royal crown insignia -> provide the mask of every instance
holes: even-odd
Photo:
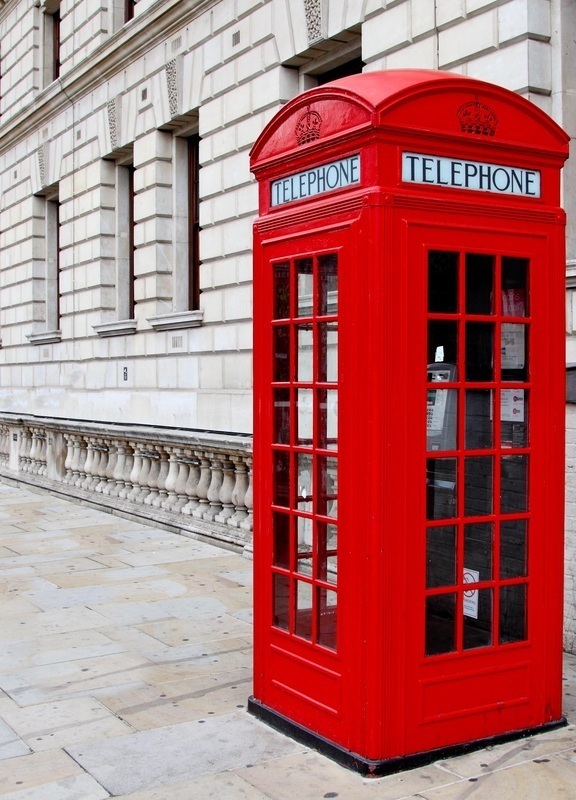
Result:
[[[461,106],[457,113],[458,118],[462,132],[490,136],[494,136],[498,123],[498,118],[494,111],[488,106],[479,102],[478,97],[474,100]]]
[[[301,116],[295,128],[295,134],[299,146],[313,141],[320,137],[320,130],[322,123],[322,119],[319,113],[310,109],[309,105],[305,113]]]

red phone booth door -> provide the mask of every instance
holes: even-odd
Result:
[[[418,435],[426,439],[425,457],[421,462],[422,500],[410,529],[418,531],[412,573],[419,587],[408,585],[407,608],[415,635],[408,638],[409,664],[407,690],[407,752],[416,752],[560,719],[559,699],[547,693],[550,659],[555,663],[560,646],[548,647],[546,621],[548,571],[547,531],[556,525],[546,510],[546,494],[552,490],[549,458],[546,439],[550,420],[546,374],[552,349],[547,329],[548,288],[546,270],[547,241],[544,236],[413,227],[411,233],[411,262],[424,272],[423,293],[419,300],[426,321],[412,343],[422,375],[426,374],[426,412],[422,396],[417,400],[421,423]]]

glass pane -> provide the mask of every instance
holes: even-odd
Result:
[[[457,516],[456,500],[457,496],[457,484],[456,480],[457,470],[457,462],[455,458],[441,459],[427,459],[427,520],[452,518]]]
[[[474,589],[464,592],[464,608],[463,643],[464,649],[469,649],[488,646],[492,644],[492,622],[493,612],[492,589]]]
[[[502,314],[505,316],[527,316],[527,303],[528,295],[527,291],[528,263],[528,259],[505,257],[502,260]]]
[[[318,380],[322,382],[337,382],[338,378],[338,328],[337,323],[322,323],[318,325]]]
[[[289,507],[290,468],[290,454],[286,452],[275,451],[273,455],[274,471],[274,504],[280,506]]]
[[[527,588],[525,584],[519,584],[500,588],[500,610],[499,619],[500,629],[499,640],[500,644],[510,643],[518,641],[524,641],[527,637],[526,605],[527,595]]]
[[[453,252],[431,251],[428,258],[428,311],[432,313],[456,313],[458,309],[458,254]]]
[[[284,630],[289,630],[290,588],[290,580],[288,576],[277,574],[273,574],[274,614],[273,625]]]
[[[337,314],[338,310],[338,259],[336,254],[330,254],[318,257],[319,279],[319,306],[318,311],[319,315]]]
[[[279,382],[288,382],[290,379],[290,329],[286,326],[275,326],[274,331],[274,381]]]
[[[500,578],[524,577],[527,573],[527,519],[502,521],[500,525]]]
[[[337,644],[337,595],[334,591],[319,587],[318,590],[318,605],[319,609],[318,632],[318,643],[335,651]]]
[[[274,392],[274,430],[273,432],[274,442],[280,444],[290,444],[290,389],[276,389]]]
[[[312,574],[312,520],[304,517],[297,517],[297,563],[296,568],[298,572],[311,576]]]
[[[528,435],[528,391],[521,389],[501,389],[501,447],[506,448],[518,448],[527,447],[529,442]]]
[[[298,301],[297,316],[312,316],[313,288],[313,263],[311,258],[296,260],[297,276],[297,293]]]
[[[428,324],[428,365],[443,362],[449,365],[457,364],[457,338],[458,326],[456,322],[434,320],[430,320]]]
[[[492,579],[492,558],[493,536],[493,525],[490,523],[477,523],[464,525],[464,570],[475,576],[475,581],[486,581]]]
[[[297,508],[302,511],[312,512],[313,470],[313,459],[311,455],[300,453],[296,455],[297,461]]]
[[[454,389],[434,389],[428,388],[427,393],[427,451],[455,450],[457,445],[457,405],[458,391]]]
[[[329,456],[318,456],[319,481],[320,485],[320,495],[318,501],[317,513],[325,516],[337,518],[337,503],[338,463],[337,458]]]
[[[465,505],[464,512],[466,516],[474,516],[491,514],[493,509],[493,457],[466,457],[465,462]]]
[[[494,256],[471,254],[466,254],[466,314],[489,314],[493,313],[492,301],[493,293]]]
[[[493,435],[492,390],[466,390],[465,448],[469,450],[489,448],[493,447]]]
[[[318,548],[318,575],[319,579],[333,584],[337,583],[337,526],[333,524],[317,522]]]
[[[274,318],[279,319],[290,318],[290,266],[288,262],[274,265]]]
[[[299,389],[296,391],[297,405],[298,445],[312,445],[313,437],[313,389]]]
[[[454,585],[456,581],[456,526],[443,526],[427,529],[427,536],[426,588],[431,588]]]
[[[426,598],[426,647],[425,651],[427,656],[453,652],[455,648],[455,624],[456,594],[444,594]]]
[[[528,510],[527,500],[528,478],[528,457],[524,455],[516,456],[501,456],[501,502],[500,513],[503,514],[520,512]]]
[[[274,565],[287,569],[290,567],[290,525],[291,521],[289,516],[285,514],[273,513],[274,547]]]
[[[468,322],[466,326],[466,381],[489,381],[493,379],[493,338],[494,326],[489,323]]]
[[[296,581],[296,618],[295,631],[296,635],[310,641],[312,640],[312,585],[303,581]]]
[[[296,380],[300,382],[312,382],[313,378],[313,329],[312,325],[300,325],[296,327],[297,333],[297,345],[298,349],[297,356],[297,369]]]
[[[521,323],[503,323],[501,329],[501,359],[502,381],[523,381],[527,380],[528,372],[528,361],[527,357],[528,349],[528,327]]]
[[[318,447],[330,450],[337,450],[338,442],[338,390],[318,390],[319,415],[318,436]]]

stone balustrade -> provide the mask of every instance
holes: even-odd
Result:
[[[203,536],[241,548],[251,549],[252,515],[252,475],[251,438],[245,436],[139,427],[104,426],[96,423],[71,424],[65,420],[0,416],[0,476],[21,481],[101,506],[123,515],[137,517],[193,535]]]

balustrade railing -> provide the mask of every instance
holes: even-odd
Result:
[[[0,474],[51,489],[58,488],[69,497],[92,501],[106,507],[188,531],[242,546],[250,544],[252,525],[252,497],[250,441],[248,437],[179,432],[171,432],[163,437],[158,429],[132,429],[123,436],[120,430],[106,432],[98,424],[73,427],[57,420],[13,419],[0,420]]]

